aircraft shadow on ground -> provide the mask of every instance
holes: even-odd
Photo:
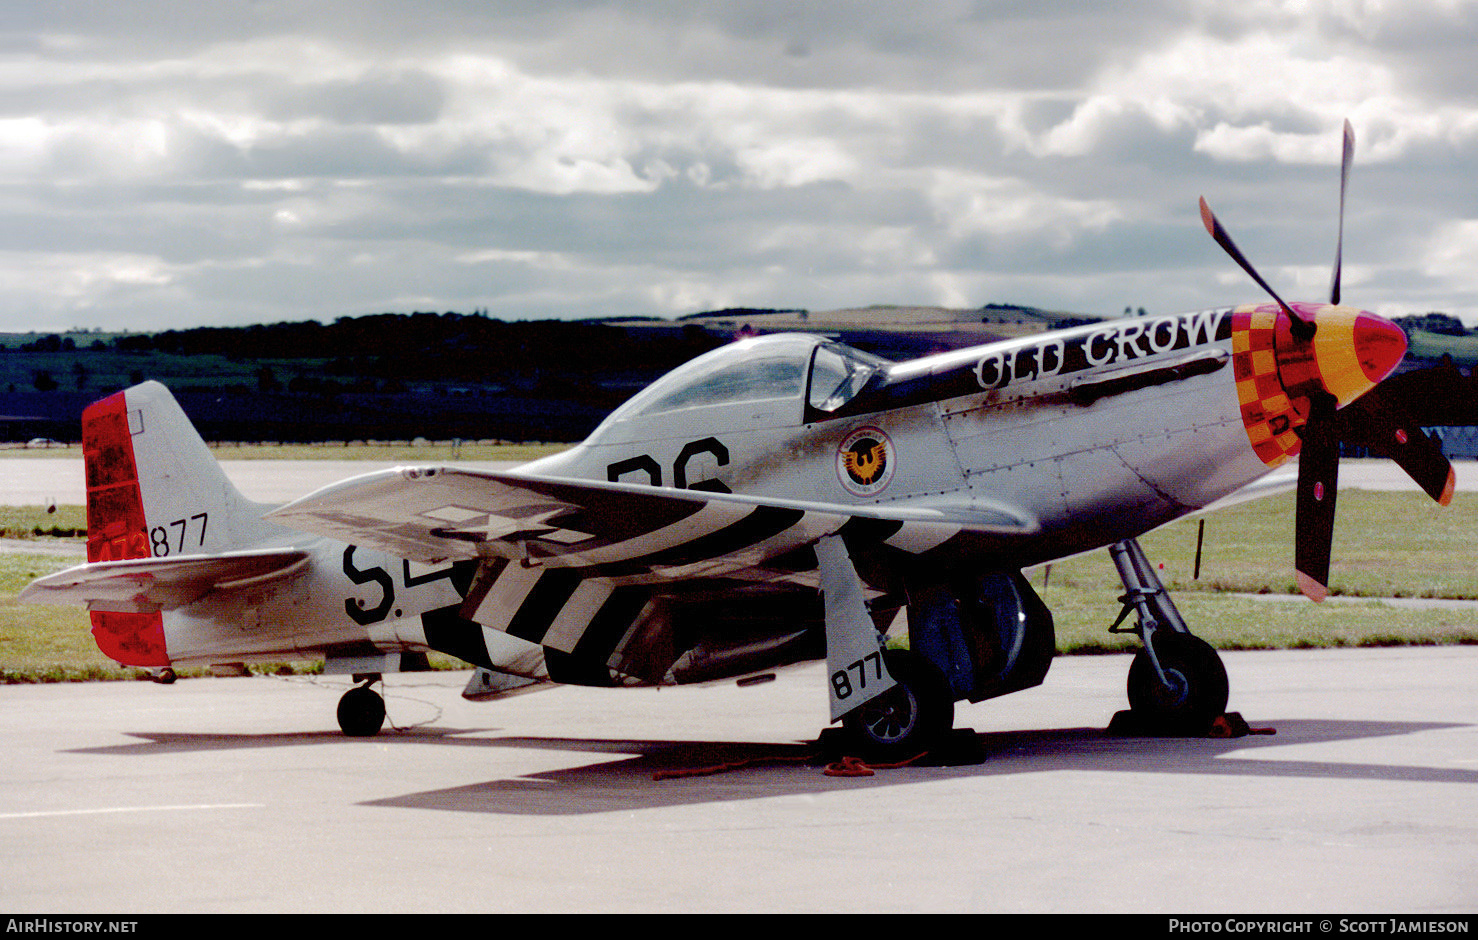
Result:
[[[1315,743],[1399,735],[1456,727],[1445,723],[1292,721],[1279,726],[1279,734],[1222,740],[1120,737],[1099,729],[1064,729],[979,734],[987,756],[983,763],[965,766],[884,768],[871,777],[836,777],[823,774],[824,761],[806,762],[817,750],[814,744],[770,745],[751,743],[612,741],[533,738],[496,738],[498,746],[546,748],[561,750],[638,751],[632,758],[366,802],[366,805],[530,815],[571,815],[826,792],[861,787],[893,786],[930,781],[1066,770],[1464,783],[1478,785],[1478,771],[1393,765],[1250,758],[1240,753],[1266,746]],[[757,763],[710,775],[654,780],[659,773],[716,767],[749,761]]]
[[[879,770],[871,777],[825,775],[826,760],[815,743],[726,742],[538,737],[488,737],[487,729],[415,728],[383,734],[373,741],[393,747],[425,745],[536,750],[611,755],[615,758],[551,771],[369,801],[360,805],[518,815],[575,815],[830,792],[861,787],[885,787],[940,780],[1065,771],[1195,774],[1221,776],[1478,784],[1478,770],[1389,764],[1296,760],[1285,751],[1270,760],[1256,757],[1259,749],[1396,736],[1460,727],[1460,723],[1306,720],[1271,723],[1278,733],[1227,739],[1125,737],[1087,728],[994,732],[976,735],[987,757],[981,763],[958,766],[914,766]],[[201,751],[352,744],[336,732],[256,735],[139,734],[138,743],[80,750],[73,753],[149,756]]]

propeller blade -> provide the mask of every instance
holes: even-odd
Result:
[[[1205,199],[1200,197],[1200,210],[1204,226],[1215,241],[1280,307],[1291,319],[1291,328],[1294,335],[1303,340],[1311,340],[1315,332],[1315,324],[1298,313],[1282,299],[1260,275],[1236,246],[1230,236],[1215,217]]]
[[[1372,389],[1341,412],[1336,431],[1341,440],[1364,446],[1395,461],[1432,499],[1445,506],[1451,502],[1455,486],[1455,473],[1439,444],[1426,435],[1415,417],[1402,407],[1398,394],[1388,391],[1383,383]]]
[[[1338,441],[1334,427],[1335,403],[1332,396],[1320,395],[1311,400],[1311,414],[1303,429],[1296,490],[1295,557],[1296,579],[1302,593],[1314,601],[1322,601],[1327,595],[1338,477]]]
[[[1347,118],[1344,125],[1337,244],[1330,295],[1330,303],[1336,305],[1340,304],[1341,288],[1343,223],[1344,222],[1346,193],[1353,159],[1355,142],[1353,129],[1351,124]]]

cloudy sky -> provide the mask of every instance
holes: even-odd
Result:
[[[972,306],[1001,301],[1112,315],[1130,306],[1166,313],[1263,299],[1201,229],[1196,198],[1204,194],[1245,251],[1287,299],[1324,299],[1334,250],[1340,122],[1351,119],[1359,142],[1346,225],[1345,301],[1390,315],[1441,309],[1478,322],[1478,2],[1463,0],[1155,0],[1123,5],[1064,0],[783,3],[767,0],[411,2],[88,2],[7,0],[0,12],[0,331],[161,328],[337,317],[387,311],[484,309],[501,318],[674,315],[728,306],[831,308],[879,303]]]

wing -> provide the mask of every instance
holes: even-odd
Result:
[[[786,604],[783,618],[764,600],[789,591],[814,599],[819,579],[815,542],[838,533],[850,543],[883,544],[903,551],[926,552],[965,530],[1016,535],[1038,529],[1034,520],[1003,507],[974,503],[883,508],[834,505],[583,480],[552,479],[459,468],[404,468],[361,476],[319,491],[269,514],[281,524],[422,562],[478,557],[482,563],[457,618],[541,646],[551,681],[599,686],[631,680],[654,683],[703,681],[811,656],[800,606]],[[718,642],[714,648],[694,639],[695,630]]]
[[[625,583],[645,583],[725,576],[762,570],[767,562],[836,532],[868,537],[907,551],[926,551],[963,530],[1019,536],[1039,530],[1036,519],[1009,507],[975,501],[902,506],[848,506],[584,480],[540,478],[473,469],[422,467],[379,471],[328,487],[272,512],[269,517],[297,530],[331,537],[430,564],[456,558],[500,558],[540,567],[575,569],[581,576]]]
[[[94,563],[76,566],[36,580],[20,592],[20,601],[45,604],[85,604],[90,610],[141,613],[175,609],[197,601],[210,593],[263,584],[293,576],[307,565],[308,552],[285,549],[239,552],[211,555],[148,558]]]

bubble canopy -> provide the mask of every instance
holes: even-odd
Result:
[[[636,419],[704,410],[742,403],[796,400],[795,419],[801,419],[800,400],[804,397],[811,408],[824,412],[834,411],[852,399],[872,378],[887,369],[888,361],[811,334],[781,334],[741,340],[698,357],[667,374],[613,412],[600,429]]]

